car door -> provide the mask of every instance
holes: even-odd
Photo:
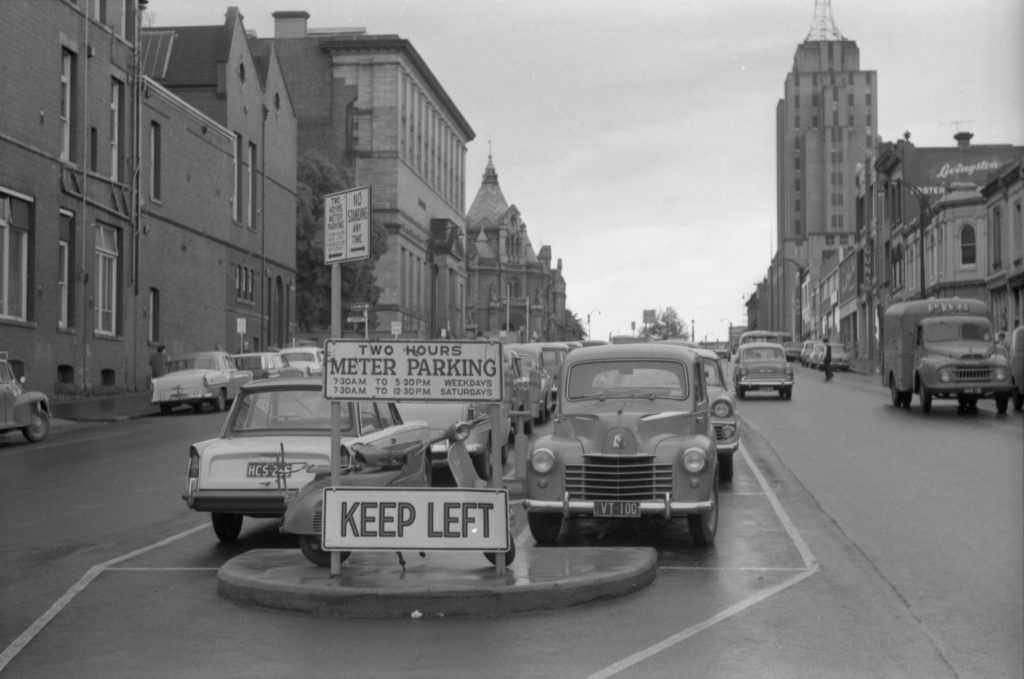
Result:
[[[7,362],[0,362],[0,427],[7,427],[14,423],[14,405],[16,400],[18,389],[13,372]]]

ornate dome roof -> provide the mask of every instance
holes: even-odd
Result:
[[[482,183],[466,216],[467,224],[467,230],[473,231],[499,228],[509,207],[500,187],[492,159],[489,155]]]

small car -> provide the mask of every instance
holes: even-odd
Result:
[[[825,352],[825,344],[822,342],[814,342],[809,355],[807,365],[812,368],[817,369],[822,369]]]
[[[189,353],[171,359],[168,363],[168,374],[152,379],[152,402],[159,406],[161,414],[169,414],[176,406],[189,405],[196,412],[200,412],[204,404],[209,403],[216,412],[222,412],[238,393],[241,386],[252,380],[252,372],[238,369],[228,353],[221,351]]]
[[[236,354],[232,356],[236,367],[240,370],[247,370],[251,372],[253,379],[269,379],[281,376],[286,365],[281,355],[276,352],[252,352],[248,353]]]
[[[511,352],[520,357],[519,364],[523,375],[528,378],[530,393],[529,401],[534,407],[534,421],[539,424],[547,421],[553,409],[553,380],[551,372],[545,364],[543,353],[539,345],[534,343],[525,344],[506,344],[503,348],[503,353]]]
[[[815,343],[813,340],[807,340],[803,342],[799,359],[802,366],[809,366],[811,354],[813,350]]]
[[[711,412],[717,446],[719,479],[724,482],[731,482],[733,475],[733,456],[738,447],[739,439],[735,400],[729,390],[720,359],[716,351],[704,349],[694,350],[703,360],[706,384],[711,400]]]
[[[443,437],[445,430],[455,422],[472,422],[471,430],[463,443],[472,461],[475,472],[480,479],[488,481],[491,477],[491,442],[492,424],[490,415],[477,415],[485,411],[486,407],[480,404],[452,402],[409,402],[398,405],[403,421],[425,421],[430,427],[432,435],[437,439],[430,447],[430,460],[435,469],[448,466],[448,454],[452,442]],[[506,444],[502,446],[502,464],[507,459],[508,423],[507,409],[504,409],[506,422],[498,424],[497,435],[500,441],[502,435]]]
[[[734,386],[737,397],[742,400],[749,391],[777,391],[780,399],[791,400],[794,381],[793,368],[786,359],[783,346],[776,343],[759,342],[740,345],[734,370]]]
[[[706,385],[703,361],[691,348],[661,343],[585,347],[569,353],[563,366],[553,433],[533,441],[528,452],[524,504],[532,537],[541,545],[556,543],[564,522],[578,516],[600,520],[685,519],[694,545],[712,545],[718,529],[718,457],[711,410],[713,402]]]
[[[44,393],[36,391],[26,391],[23,386],[24,378],[16,378],[8,359],[7,352],[0,352],[0,433],[12,430],[20,430],[25,439],[32,443],[44,440],[48,434],[50,422],[50,411],[48,398]]]
[[[280,350],[279,352],[286,366],[290,368],[296,368],[307,375],[318,376],[323,375],[323,353],[321,349],[314,347],[288,347]]]
[[[784,347],[786,359],[792,362],[800,359],[802,348],[801,342],[792,341],[784,343]]]
[[[314,467],[331,465],[330,447],[332,416],[331,402],[324,397],[321,378],[286,378],[259,380],[243,385],[222,427],[220,436],[193,444],[189,450],[186,490],[182,497],[191,510],[210,513],[215,533],[221,542],[234,542],[240,534],[244,516],[270,518],[284,516],[286,500],[315,478]],[[430,486],[431,472],[427,452],[432,437],[426,423],[404,424],[394,402],[341,402],[341,432],[343,444],[368,443],[388,452],[402,451],[401,465],[367,466],[346,476],[346,484],[373,486]]]
[[[831,366],[834,371],[841,370],[846,371],[850,371],[850,357],[844,345],[840,343],[829,343],[832,355],[831,360]],[[824,352],[821,359],[821,369],[824,369]]]

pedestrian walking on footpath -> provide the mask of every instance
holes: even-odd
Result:
[[[155,379],[168,373],[168,357],[165,345],[160,344],[150,358],[149,363],[151,370],[151,378]]]
[[[832,363],[832,352],[830,344],[826,336],[825,343],[825,352],[823,360],[823,367],[825,374],[825,381],[828,382],[833,378]]]

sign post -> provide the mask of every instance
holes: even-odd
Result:
[[[331,266],[331,324],[332,336],[338,337],[342,335],[341,297],[341,271],[340,266],[342,262],[365,259],[369,258],[371,195],[370,186],[324,195],[324,242],[325,264]],[[331,402],[331,483],[336,486],[340,481],[341,402]],[[332,552],[330,570],[332,576],[340,575],[340,558],[337,552]]]

